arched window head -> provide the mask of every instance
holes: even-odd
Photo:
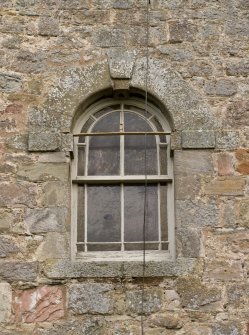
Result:
[[[145,101],[135,100],[119,100],[107,99],[92,105],[78,120],[74,132],[81,135],[75,137],[74,147],[73,180],[73,196],[74,236],[74,243],[77,255],[96,252],[121,252],[126,253],[137,252],[145,247],[153,253],[168,253],[173,247],[173,207],[173,179],[172,162],[170,156],[170,129],[169,124],[159,109],[149,103],[145,111]]]

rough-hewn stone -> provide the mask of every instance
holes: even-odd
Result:
[[[49,232],[51,233],[47,233],[45,238],[43,242],[41,243],[37,249],[36,253],[36,257],[38,261],[44,261],[48,259],[65,259],[70,257],[69,246],[69,235],[68,237],[66,233],[63,234],[55,232]]]
[[[126,292],[126,306],[128,314],[141,314],[142,312],[146,314],[149,314],[157,312],[160,308],[162,303],[162,291],[158,289],[154,289],[145,291],[143,297],[143,310],[142,307],[142,290],[138,291],[135,290]]]
[[[246,228],[249,228],[249,201],[248,199],[244,199],[240,202],[239,211],[239,218],[240,220],[239,225]]]
[[[20,90],[21,89],[22,81],[21,77],[17,75],[8,73],[0,73],[0,90],[3,92],[15,92]]]
[[[28,149],[31,151],[55,151],[59,150],[61,142],[60,143],[60,138],[59,134],[46,131],[43,132],[29,133]]]
[[[18,252],[19,250],[19,248],[15,241],[14,242],[11,238],[3,236],[0,236],[0,258],[8,257],[9,256]]]
[[[246,180],[242,177],[221,177],[218,179],[214,180],[210,183],[206,185],[205,189],[205,193],[207,194],[218,195],[231,195],[236,196],[245,194],[244,193],[246,184]]]
[[[198,130],[200,131],[183,131],[182,134],[182,148],[188,149],[191,148],[199,149],[200,148],[214,148],[215,146],[215,135],[213,131],[204,131]]]
[[[185,41],[193,41],[197,32],[197,28],[195,25],[190,22],[186,21],[171,21],[169,24],[169,42],[172,43],[177,43]]]
[[[234,95],[237,91],[237,89],[236,84],[232,81],[225,79],[220,79],[222,80],[217,80],[208,82],[205,86],[205,92],[209,95],[228,96]]]
[[[3,282],[1,283],[0,284],[0,323],[5,323],[9,322],[11,314],[12,295],[12,292],[10,284]]]
[[[59,20],[55,19],[51,17],[46,17],[40,17],[38,24],[38,33],[43,36],[58,36],[60,31],[59,28]]]
[[[239,100],[231,103],[228,106],[225,113],[223,123],[226,128],[226,126],[235,127],[240,127],[249,126],[249,102],[248,100],[244,101]]]
[[[64,208],[59,208],[56,207],[52,208],[40,208],[28,209],[25,218],[25,222],[29,228],[30,232],[36,234],[50,232],[60,232],[65,231],[65,227],[67,215],[67,210]]]
[[[155,327],[155,326],[164,328],[169,329],[181,329],[183,324],[183,323],[180,316],[176,314],[165,313],[161,313],[159,314],[153,315],[150,317],[149,317],[147,322],[150,324]]]
[[[216,165],[217,171],[219,176],[227,176],[232,175],[234,174],[233,157],[231,154],[227,153],[218,153],[216,157]]]
[[[208,280],[209,279],[228,282],[231,281],[241,281],[243,278],[243,271],[241,261],[236,261],[218,260],[214,260],[212,261],[208,261],[206,264],[204,274],[204,279]]]
[[[178,255],[180,255],[184,257],[198,257],[200,256],[201,242],[200,233],[198,230],[194,229],[186,228],[181,228],[183,229],[178,229],[176,235],[177,233],[178,251]]]
[[[216,148],[219,149],[225,149],[230,150],[237,149],[240,145],[240,138],[239,133],[235,131],[230,131],[225,130],[217,132],[216,137]]]
[[[0,264],[0,278],[10,282],[15,281],[35,281],[38,275],[38,263],[36,262],[25,262],[19,261],[21,262],[15,261],[9,262],[5,261],[1,261]]]
[[[23,205],[34,206],[36,203],[34,196],[35,196],[35,190],[33,185],[29,185],[25,183],[1,183],[0,188],[0,206],[5,206],[22,204]]]
[[[113,301],[108,293],[112,290],[112,286],[108,284],[81,284],[74,284],[70,285],[68,295],[68,307],[72,310],[74,314],[84,314],[88,313],[93,314],[109,314],[113,312]]]
[[[61,287],[55,286],[43,286],[36,289],[22,291],[20,290],[15,293],[14,304],[14,308],[15,318],[16,322],[28,323],[43,322],[47,322],[57,320],[64,316],[64,306],[63,295]]]

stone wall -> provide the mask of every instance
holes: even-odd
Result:
[[[140,264],[132,263],[84,264],[80,261],[72,262],[70,254],[70,172],[71,128],[74,120],[92,94],[129,81],[130,87],[142,89],[146,36],[146,0],[2,0],[0,4],[1,17],[0,84],[1,98],[0,115],[0,335],[62,335],[66,334],[133,335],[141,334],[140,318],[142,281]],[[174,153],[176,230],[177,261],[147,264],[144,297],[145,335],[249,335],[249,287],[248,283],[249,261],[249,148],[249,69],[248,46],[249,41],[248,0],[151,0],[149,49],[150,59],[149,92],[164,104],[173,121],[172,149]]]

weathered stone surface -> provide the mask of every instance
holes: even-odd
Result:
[[[249,201],[248,199],[244,199],[242,200],[241,200],[239,208],[239,220],[240,220],[239,224],[240,226],[245,228],[249,228]]]
[[[248,284],[243,284],[237,285],[239,284],[234,285],[234,284],[227,287],[227,293],[228,303],[236,308],[239,308],[246,307],[249,299],[249,288]]]
[[[246,182],[246,180],[242,177],[220,177],[220,178],[210,182],[210,183],[206,185],[205,190],[205,194],[218,195],[231,195],[236,196],[243,195],[245,190]]]
[[[143,299],[143,311],[145,314],[149,314],[154,313],[160,310],[162,303],[162,290],[155,288],[156,289],[147,290],[144,292]],[[141,314],[142,312],[142,291],[132,290],[134,291],[127,291],[126,294],[126,303],[127,313],[130,314]]]
[[[76,261],[65,260],[55,261],[57,262],[51,261],[46,262],[44,269],[45,275],[49,278],[84,278],[99,277],[108,278],[123,277],[141,277],[143,274],[142,258],[141,261],[126,262],[122,260],[113,262],[107,261],[82,262],[82,260]],[[182,275],[192,271],[196,263],[194,259],[184,258],[179,258],[175,261],[147,261],[146,263],[145,276],[151,277],[174,276]]]
[[[241,261],[237,261],[217,260],[210,261],[212,260],[206,262],[206,264],[204,272],[204,279],[206,280],[210,279],[215,280],[228,282],[231,281],[241,281],[243,278],[243,271]]]
[[[205,325],[201,325],[195,324],[193,325],[186,325],[188,326],[184,328],[185,332],[182,334],[187,335],[189,334],[194,335],[213,335],[211,327]]]
[[[59,27],[59,20],[56,19],[52,17],[43,16],[45,17],[40,17],[38,23],[38,33],[43,36],[58,36],[60,32]]]
[[[219,176],[227,176],[232,175],[234,174],[233,157],[231,154],[227,153],[218,153],[216,157],[216,168]]]
[[[68,235],[64,233],[64,234],[54,232],[52,233],[47,233],[45,239],[39,246],[36,252],[36,259],[39,261],[44,261],[48,259],[65,259],[70,257],[69,243],[69,239],[70,240]]]
[[[113,301],[108,293],[113,289],[112,285],[108,284],[86,283],[87,284],[82,283],[78,284],[73,284],[69,286],[68,297],[68,307],[72,310],[74,314],[83,314],[87,313],[94,314],[109,314],[113,312]]]
[[[56,182],[49,182],[45,183],[42,189],[43,194],[42,192],[41,201],[43,206],[48,207],[61,206],[65,206],[69,204],[69,197],[70,195],[69,190],[65,185],[64,183],[55,181]]]
[[[63,297],[62,288],[58,286],[45,286],[35,289],[22,291],[18,290],[15,294],[14,307],[15,321],[24,323],[47,322],[57,320],[64,316],[64,304]]]
[[[176,314],[164,313],[159,313],[161,314],[157,314],[153,315],[147,319],[148,324],[149,324],[155,327],[160,327],[168,329],[181,329],[183,324],[183,323],[180,316]]]
[[[53,208],[41,208],[27,209],[26,217],[24,218],[25,222],[29,228],[30,232],[36,234],[50,232],[60,232],[65,231],[66,222],[67,216],[67,210],[64,208],[59,208],[55,207]]]
[[[164,291],[165,301],[165,308],[168,310],[177,310],[179,308],[180,304],[180,298],[178,294],[175,290],[166,290]]]
[[[19,171],[18,169],[17,176],[20,178],[27,180],[34,181],[34,182],[41,181],[57,180],[66,181],[68,180],[69,169],[68,164],[64,163],[65,164],[57,163],[59,164],[53,163],[35,163],[37,164],[32,164],[20,166]]]
[[[175,173],[177,176],[182,175],[205,174],[212,174],[213,170],[212,159],[211,153],[209,151],[193,150],[180,151],[176,150],[174,153],[174,157]]]
[[[235,155],[238,161],[238,163],[235,170],[244,175],[249,175],[249,149],[242,149],[242,148],[237,150]]]
[[[177,43],[185,41],[193,41],[197,32],[197,27],[193,24],[191,22],[185,21],[173,21],[169,22],[169,42],[172,43]]]
[[[205,284],[202,283],[198,277],[188,276],[177,279],[177,291],[180,296],[182,306],[189,308],[197,309],[202,306],[208,305],[221,300],[222,295],[221,294],[221,289],[216,287]]]
[[[45,131],[46,132],[37,132],[33,133],[31,132],[29,133],[28,146],[29,151],[55,151],[59,150],[61,143],[59,134],[57,133]]]
[[[45,53],[40,51],[37,53],[33,53],[25,50],[21,50],[18,54],[15,61],[12,66],[13,70],[24,73],[38,73],[42,72],[45,68],[45,61],[46,57],[47,57]]]
[[[120,29],[113,29],[106,27],[108,28],[103,28],[98,31],[95,37],[95,42],[96,46],[103,47],[122,47],[125,43],[125,34],[124,30]]]
[[[82,334],[97,335],[103,335],[106,327],[103,317],[93,317],[88,315],[86,318],[80,319],[74,319],[72,318],[63,322],[59,322],[53,323],[53,325],[51,328],[51,324],[47,323],[48,324],[39,325],[33,334],[36,335],[78,335]]]
[[[249,62],[241,61],[242,62],[231,63],[227,65],[226,70],[227,74],[230,76],[248,76],[249,72]],[[248,31],[249,33],[249,30]]]
[[[12,292],[10,284],[6,283],[0,283],[0,323],[5,323],[9,322],[9,321],[11,314],[12,294]]]
[[[206,93],[209,95],[225,96],[229,96],[233,95],[237,92],[237,88],[236,84],[232,81],[225,79],[219,79],[221,80],[217,80],[208,82],[207,83],[204,88]]]
[[[127,9],[132,8],[133,4],[133,0],[115,0],[113,6],[114,9]]]
[[[226,110],[225,116],[223,122],[224,126],[236,127],[242,127],[249,126],[249,102],[248,100],[244,101],[242,100],[238,100],[240,101],[236,101],[229,104]]]
[[[38,162],[43,163],[65,163],[70,161],[64,152],[53,152],[51,153],[43,153],[39,155]]]
[[[239,133],[236,131],[230,131],[225,130],[217,132],[216,137],[216,148],[219,149],[225,149],[230,150],[237,149],[240,145],[240,140]]]
[[[15,92],[20,90],[21,89],[22,81],[21,77],[17,75],[8,73],[0,73],[0,91],[5,92]]]
[[[215,136],[214,131],[204,131],[198,130],[200,131],[183,131],[182,134],[182,147],[187,149],[188,148],[197,148],[195,149],[204,148],[214,148],[215,146]]]
[[[8,232],[13,222],[13,215],[11,213],[3,211],[0,211],[0,231],[1,233]]]
[[[241,334],[241,330],[239,329],[237,325],[231,322],[227,323],[228,322],[224,323],[216,323],[212,325],[212,334],[219,335],[237,335]]]
[[[36,204],[35,197],[35,191],[33,186],[26,184],[14,183],[16,184],[2,183],[1,182],[0,189],[0,206],[7,206],[19,204],[33,206]]]
[[[18,252],[19,250],[19,248],[17,244],[11,238],[3,236],[0,236],[0,258],[8,257],[9,256]]]
[[[178,229],[176,234],[177,242],[177,247],[178,255],[180,255],[183,257],[199,257],[200,255],[200,248],[201,250],[200,241],[200,233],[197,229],[183,228],[182,229]]]
[[[121,49],[111,49],[113,50],[109,51],[108,56],[110,72],[111,77],[115,79],[130,79],[132,76],[132,72],[135,60],[136,55],[135,51],[129,51]]]
[[[3,261],[1,262],[0,263],[0,278],[11,282],[14,281],[32,281],[36,280],[38,273],[38,263],[36,262],[24,262],[20,261],[20,262],[15,261],[11,262]]]
[[[190,175],[184,176],[178,175],[175,179],[175,199],[180,200],[190,199],[194,199],[199,193],[201,189],[200,177],[197,175]]]
[[[185,227],[192,227],[199,228],[207,226],[214,226],[218,225],[218,210],[216,202],[212,200],[206,203],[202,201],[194,200],[186,200],[184,201],[180,200],[176,202],[176,220],[177,226],[182,228]]]

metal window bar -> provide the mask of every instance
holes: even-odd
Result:
[[[118,135],[122,136],[131,135],[169,135],[172,133],[170,132],[96,132],[92,133],[83,133],[73,134],[74,137],[87,136],[109,136]]]

